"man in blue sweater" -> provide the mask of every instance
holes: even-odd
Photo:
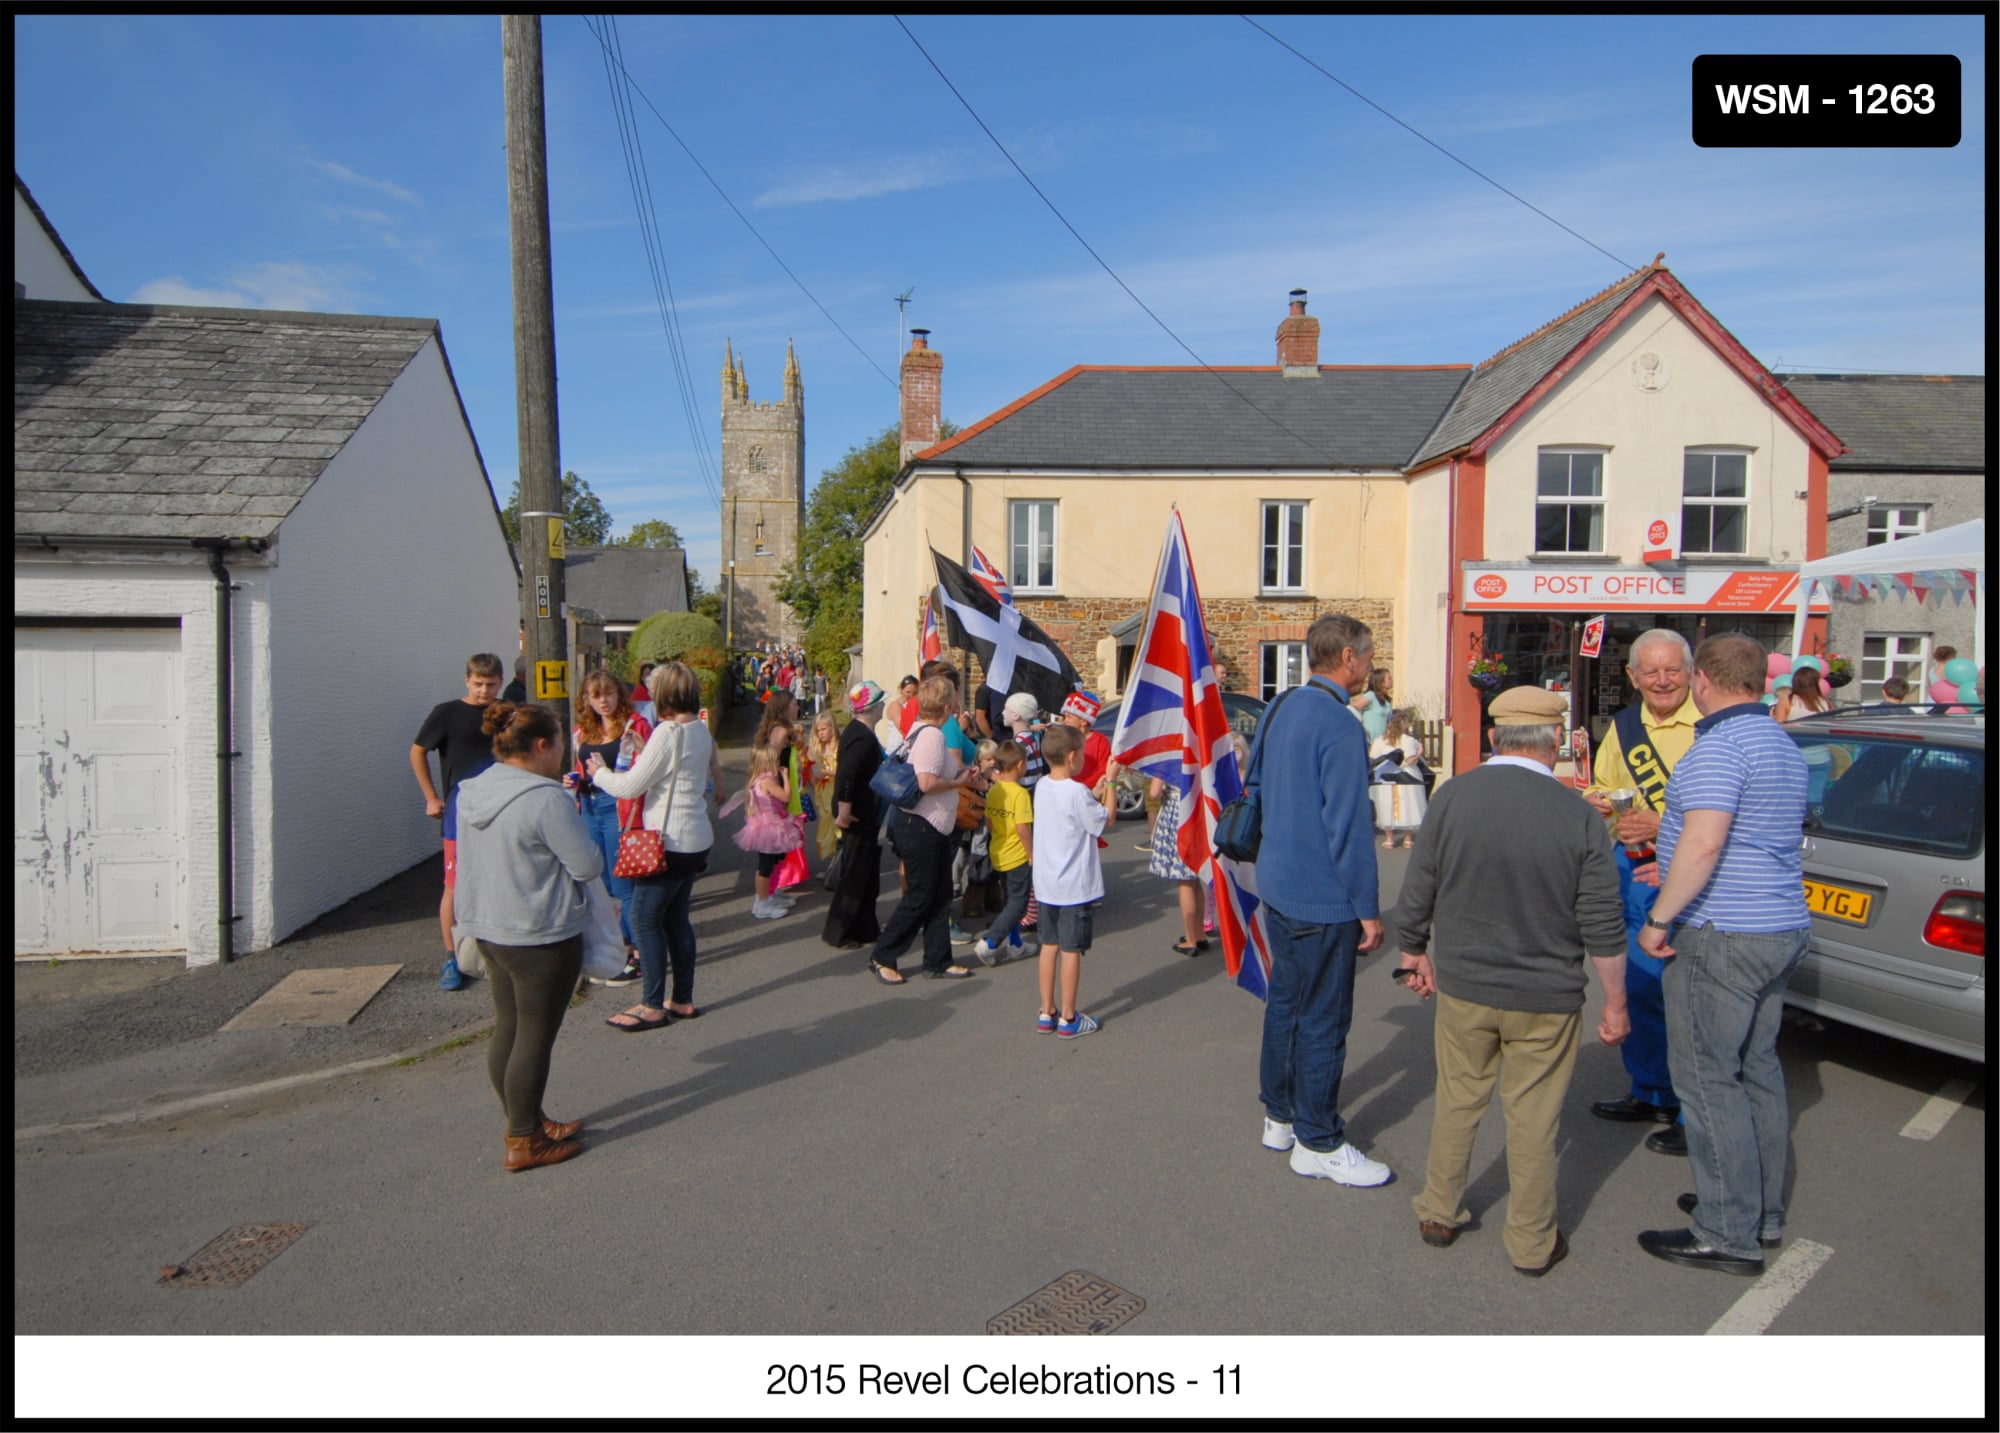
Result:
[[[1364,688],[1372,668],[1373,640],[1368,626],[1344,614],[1328,613],[1315,620],[1307,634],[1308,684],[1269,709],[1258,736],[1263,752],[1259,781],[1262,805],[1262,842],[1255,874],[1273,957],[1259,1064],[1265,1148],[1289,1152],[1294,1173],[1360,1187],[1382,1185],[1393,1177],[1389,1167],[1364,1155],[1347,1139],[1338,1099],[1351,1016],[1356,956],[1382,944],[1365,732],[1347,707],[1350,694]]]

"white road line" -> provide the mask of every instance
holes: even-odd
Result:
[[[1954,1079],[1947,1082],[1900,1131],[1902,1137],[1924,1141],[1934,1138],[1974,1091],[1974,1083],[1961,1079]]]
[[[1755,1335],[1763,1333],[1814,1274],[1834,1253],[1830,1247],[1808,1240],[1800,1240],[1793,1243],[1731,1308],[1705,1332],[1709,1335]]]

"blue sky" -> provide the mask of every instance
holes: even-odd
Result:
[[[1978,17],[1788,15],[1283,16],[1268,27],[1378,103],[1633,267],[1656,253],[1756,355],[1774,368],[1984,372],[1987,83]],[[18,16],[15,21],[15,165],[91,277],[112,300],[267,306],[437,317],[489,471],[503,500],[517,473],[499,21],[491,17]],[[629,16],[617,23],[626,68],[718,181],[859,346],[850,345],[729,211],[640,99],[633,104],[708,455],[716,455],[723,340],[744,356],[754,399],[776,398],[788,336],[804,371],[809,480],[896,419],[897,293],[915,288],[907,316],[943,354],[945,415],[969,424],[1074,364],[1189,362],[1040,205],[888,16]],[[1269,363],[1288,289],[1308,288],[1328,363],[1477,362],[1615,279],[1626,269],[1482,183],[1233,17],[923,16],[908,22],[940,65],[1099,254],[1210,364]],[[642,247],[600,48],[581,16],[544,21],[562,453],[625,525],[669,517],[712,582],[719,523],[682,407]],[[1958,53],[1966,86],[1963,140],[1954,150],[1698,150],[1689,139],[1690,61],[1700,53]]]

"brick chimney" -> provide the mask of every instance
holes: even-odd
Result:
[[[1295,289],[1290,292],[1290,314],[1279,324],[1276,334],[1277,361],[1285,377],[1319,377],[1319,320],[1306,315],[1306,290]]]
[[[941,355],[928,347],[929,329],[911,329],[911,348],[903,357],[900,369],[901,460],[907,462],[914,454],[939,442],[941,435]]]

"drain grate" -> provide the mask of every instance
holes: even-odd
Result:
[[[990,1335],[1101,1335],[1113,1331],[1141,1313],[1146,1306],[1142,1298],[1084,1270],[1071,1271],[987,1321],[986,1332]]]
[[[277,1257],[310,1227],[303,1223],[251,1224],[233,1226],[181,1264],[161,1268],[160,1283],[172,1286],[226,1288],[241,1285]]]

